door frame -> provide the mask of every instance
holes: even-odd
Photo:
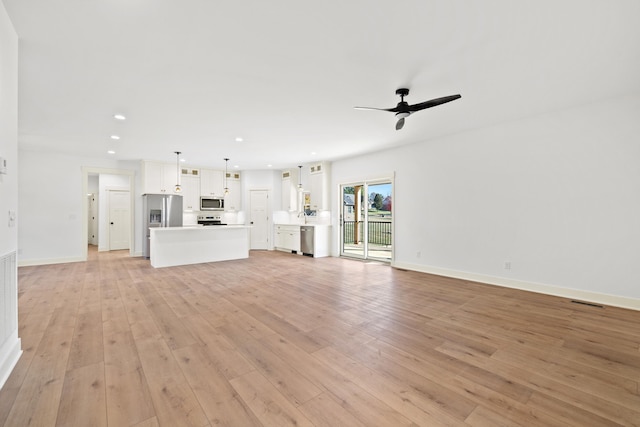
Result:
[[[130,208],[130,247],[129,251],[131,256],[135,256],[135,239],[134,239],[136,228],[134,219],[136,210],[134,194],[135,188],[135,171],[131,170],[116,169],[89,167],[82,166],[82,194],[81,192],[83,210],[82,233],[81,232],[82,246],[82,257],[85,262],[88,258],[88,201],[87,197],[88,191],[88,179],[89,175],[111,174],[112,175],[123,175],[129,177]]]
[[[339,231],[338,229],[339,245],[338,250],[339,256],[357,259],[368,260],[373,260],[383,262],[388,262],[393,264],[395,260],[395,220],[396,216],[395,211],[395,205],[393,202],[395,199],[395,173],[388,177],[382,177],[363,179],[350,180],[338,184],[339,204],[338,219]],[[369,220],[368,209],[365,209],[363,231],[364,237],[363,252],[362,256],[358,255],[350,254],[344,252],[344,243],[343,192],[343,187],[348,186],[354,187],[362,185],[365,192],[365,204],[368,200],[368,196],[369,186],[390,182],[391,186],[392,209],[391,226],[392,237],[391,250],[391,256],[389,260],[368,256],[368,222]]]

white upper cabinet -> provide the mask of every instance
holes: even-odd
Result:
[[[330,165],[326,162],[322,162],[310,165],[310,179],[309,183],[310,201],[311,199],[310,208],[312,210],[330,210],[330,185],[329,181],[330,175]]]
[[[183,199],[183,211],[199,211],[200,207],[199,203],[200,195],[200,179],[199,175],[189,175],[183,174],[181,178],[181,183]]]
[[[298,169],[293,169],[289,170],[282,170],[282,210],[289,211],[298,211],[298,194],[297,190],[298,180]]]
[[[201,169],[200,196],[223,196],[224,192],[224,172],[220,170]]]
[[[143,194],[175,194],[174,189],[178,179],[176,166],[174,165],[156,162],[144,161],[142,163],[143,189]]]
[[[228,172],[226,179],[224,170],[196,169],[184,166],[180,167],[180,174],[181,193],[176,193],[174,189],[178,181],[178,171],[176,165],[147,161],[142,161],[143,194],[180,194],[183,196],[183,210],[188,211],[199,211],[201,196],[225,197],[225,205],[225,210],[238,211],[242,209],[242,189],[239,171]],[[229,196],[224,196],[224,190],[225,180],[229,189]]]
[[[228,172],[226,179],[226,184],[229,190],[229,194],[225,196],[225,211],[234,211],[236,212],[242,209],[242,190],[239,172]]]

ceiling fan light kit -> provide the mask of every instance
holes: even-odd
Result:
[[[367,110],[374,110],[394,112],[397,119],[396,126],[396,130],[400,130],[404,126],[405,118],[415,112],[436,106],[461,98],[459,94],[429,100],[421,103],[410,105],[403,98],[409,94],[409,89],[405,88],[400,88],[396,90],[396,95],[400,96],[401,100],[396,107],[387,109],[368,107],[355,107],[356,109]]]

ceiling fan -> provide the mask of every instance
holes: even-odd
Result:
[[[368,107],[355,107],[356,109],[367,110],[376,110],[394,112],[398,120],[396,124],[396,130],[399,130],[403,128],[406,117],[415,112],[436,106],[461,98],[459,94],[429,100],[421,103],[410,105],[404,101],[404,97],[409,94],[409,89],[405,88],[396,89],[396,94],[400,96],[401,100],[396,107],[387,109]]]

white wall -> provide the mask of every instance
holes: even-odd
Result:
[[[79,261],[84,259],[87,244],[83,224],[85,220],[86,191],[83,192],[83,167],[90,167],[98,169],[117,169],[122,167],[117,161],[104,158],[88,158],[51,152],[20,149],[18,187],[20,198],[19,203],[20,219],[18,229],[19,264],[24,265]],[[135,239],[141,250],[141,239]],[[135,209],[139,209],[137,200]]]
[[[332,188],[354,177],[375,175],[376,171],[395,170],[395,265],[410,268],[573,297],[582,297],[611,304],[640,308],[640,287],[637,282],[640,272],[640,155],[640,95],[612,99],[590,105],[350,159],[332,163]],[[334,255],[339,251],[338,227],[334,227]],[[511,270],[505,270],[505,262],[511,262]],[[334,208],[333,217],[339,218]]]
[[[0,2],[0,157],[7,159],[7,174],[0,174],[0,257],[3,261],[0,273],[0,389],[21,355],[21,345],[18,337],[17,310],[17,270],[15,261],[18,244],[17,233],[18,211],[18,140],[17,136],[18,126],[18,38],[6,13],[4,5]],[[9,211],[16,213],[16,220],[10,224]]]
[[[8,227],[8,210],[17,211],[18,205],[18,161],[17,138],[17,89],[18,45],[17,36],[2,4],[0,4],[0,118],[0,156],[7,160],[7,174],[0,174],[0,255],[15,251],[17,247],[17,227]]]

